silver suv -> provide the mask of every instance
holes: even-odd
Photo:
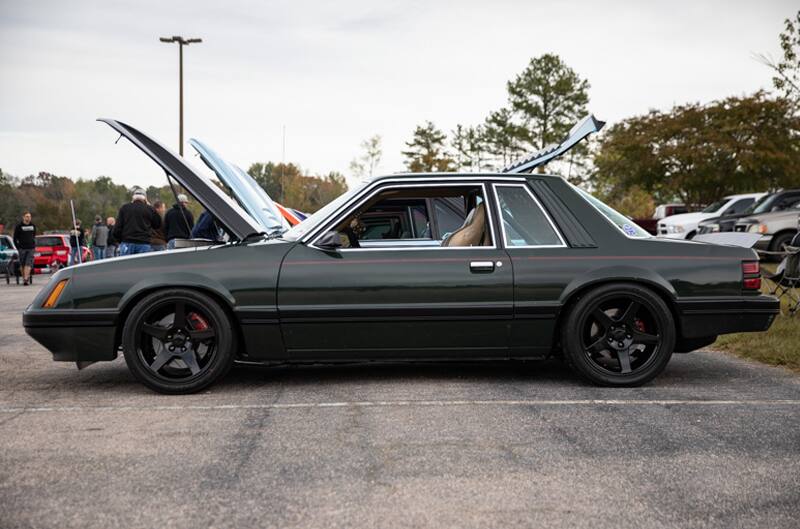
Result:
[[[789,244],[799,230],[800,214],[800,199],[798,199],[782,211],[777,211],[746,217],[737,221],[733,231],[740,232],[760,233],[761,237],[756,243],[754,247],[758,249],[772,251],[782,251],[785,245]]]

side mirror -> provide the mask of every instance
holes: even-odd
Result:
[[[342,246],[341,238],[338,232],[334,231],[328,231],[321,236],[314,244],[319,248],[328,251],[335,251]]]

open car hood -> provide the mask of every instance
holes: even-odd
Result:
[[[568,135],[559,145],[552,144],[539,151],[533,153],[518,160],[503,168],[502,172],[516,174],[529,172],[538,167],[565,153],[571,149],[590,134],[598,132],[605,124],[605,122],[597,120],[591,113],[573,126]]]
[[[272,233],[289,229],[289,224],[284,218],[273,201],[261,186],[249,175],[239,167],[222,159],[214,150],[196,139],[190,139],[189,142],[206,164],[231,191],[234,196],[251,217],[261,225],[261,230],[267,233]]]
[[[168,175],[172,177],[192,195],[207,210],[235,236],[241,240],[251,235],[260,233],[264,231],[263,227],[229,197],[209,178],[197,172],[180,157],[155,140],[131,126],[113,119],[97,119],[107,124],[137,147],[160,166]]]

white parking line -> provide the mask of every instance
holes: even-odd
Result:
[[[390,401],[353,401],[293,403],[196,405],[128,406],[82,406],[22,407],[16,406],[0,407],[0,413],[19,413],[23,412],[40,413],[81,412],[174,411],[214,411],[262,409],[269,410],[336,408],[397,407],[438,407],[461,406],[549,407],[556,406],[641,406],[645,405],[658,406],[800,406],[800,400],[789,399],[777,400],[692,400],[670,399],[659,400],[621,399],[581,399],[579,400],[412,400]]]

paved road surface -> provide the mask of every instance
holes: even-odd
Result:
[[[800,518],[800,378],[777,369],[760,366],[714,352],[676,355],[663,376],[645,388],[618,390],[589,387],[555,361],[538,365],[361,367],[282,369],[237,369],[206,393],[181,397],[158,396],[133,381],[121,359],[79,372],[72,365],[55,362],[21,330],[20,314],[40,284],[33,287],[0,287],[0,528],[15,527],[303,527],[607,527],[611,528],[706,527],[799,527]]]

